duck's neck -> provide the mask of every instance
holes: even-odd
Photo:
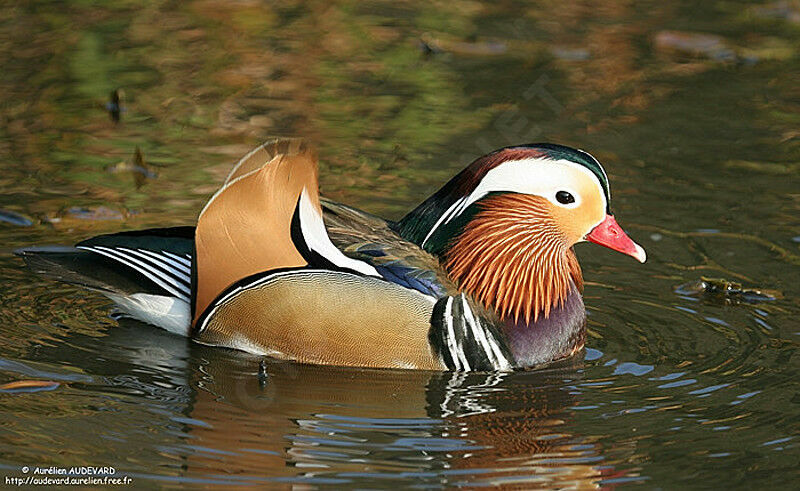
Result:
[[[569,356],[583,346],[585,313],[581,295],[582,275],[576,256],[556,227],[545,199],[516,195],[498,195],[486,199],[459,235],[449,243],[442,257],[445,269],[461,288],[500,317],[511,350],[520,366],[530,366]]]
[[[426,251],[441,258],[448,247],[449,239],[461,230],[474,213],[474,209],[463,210],[460,214],[455,213],[463,196],[459,187],[463,185],[462,174],[466,173],[468,169],[455,177],[436,193],[431,196],[400,220],[392,225],[393,229],[405,239],[417,245]]]

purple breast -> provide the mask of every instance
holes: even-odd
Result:
[[[523,321],[515,323],[511,322],[507,323],[504,329],[509,346],[519,367],[527,367],[543,364],[570,356],[578,349],[582,347],[585,341],[585,328],[586,316],[582,296],[573,283],[563,304],[551,310],[547,318],[540,318],[535,323],[527,324]]]

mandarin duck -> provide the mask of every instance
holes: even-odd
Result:
[[[177,227],[124,232],[90,238],[72,247],[48,246],[16,250],[36,273],[100,292],[115,302],[121,313],[200,342],[298,362],[347,366],[468,371],[506,370],[533,367],[574,355],[584,346],[586,316],[581,293],[584,280],[572,245],[587,240],[645,261],[645,251],[625,234],[611,214],[609,180],[601,164],[586,152],[555,144],[531,144],[503,148],[477,159],[401,220],[392,222],[319,196],[315,153],[300,139],[277,139],[261,145],[240,160],[200,213],[195,227]]]

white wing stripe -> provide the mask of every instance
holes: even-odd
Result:
[[[185,276],[187,282],[190,282],[190,273],[191,275],[190,267],[181,262],[178,262],[165,254],[165,251],[159,251],[159,253],[150,250],[138,248],[138,251],[164,262],[169,265],[180,270],[180,272],[176,272],[182,280]]]
[[[447,338],[448,348],[450,352],[450,356],[453,361],[454,367],[456,371],[462,370],[459,357],[459,350],[456,345],[454,327],[453,328],[452,305],[452,296],[446,302],[444,316],[447,329]]]
[[[346,268],[369,276],[382,277],[375,268],[368,263],[345,256],[330,240],[322,217],[311,202],[307,189],[303,188],[299,202],[300,224],[301,233],[309,249],[318,253],[334,264],[342,268]]]
[[[178,297],[188,301],[188,296],[176,290],[170,282],[164,280],[163,276],[152,268],[141,262],[133,258],[121,254],[113,249],[100,246],[95,247],[83,246],[79,246],[78,248],[101,254],[134,269],[170,293]]]
[[[189,268],[191,267],[191,259],[190,255],[180,256],[176,254],[172,253],[168,251],[162,251],[164,254],[175,259],[177,261],[183,264]]]
[[[136,250],[120,247],[115,250],[120,253],[129,253],[139,257],[146,264],[150,266],[160,273],[165,280],[172,280],[171,283],[181,288],[188,296],[189,292],[190,278],[187,274],[178,271],[161,261],[161,258],[153,258]]]
[[[103,246],[95,246],[96,250],[104,250],[115,255],[121,259],[126,259],[155,275],[174,289],[179,288],[178,294],[187,299],[190,294],[189,281],[184,281],[185,276],[176,277],[163,269],[160,264],[155,261],[150,260],[150,258],[133,250],[124,248],[111,248]],[[126,253],[131,253],[141,258],[134,257]]]

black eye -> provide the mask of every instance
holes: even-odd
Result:
[[[556,193],[556,198],[559,203],[565,204],[574,203],[575,199],[572,194],[566,191],[560,191]]]

